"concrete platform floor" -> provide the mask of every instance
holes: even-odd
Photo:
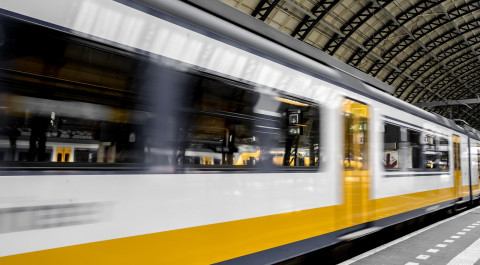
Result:
[[[341,263],[341,265],[428,265],[440,265],[444,264],[453,265],[480,265],[480,206],[429,226],[372,250]]]

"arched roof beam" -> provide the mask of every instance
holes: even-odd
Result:
[[[433,58],[429,60],[426,60],[424,64],[418,68],[424,71],[413,71],[412,73],[412,77],[414,77],[416,81],[420,76],[419,72],[425,72],[429,70],[433,65],[434,64],[433,59],[438,64],[442,65],[444,69],[448,69],[444,62],[442,60],[438,59],[436,55],[431,52],[431,50],[426,47],[423,43],[418,40],[415,40],[415,39],[411,32],[403,26],[400,22],[396,20],[396,18],[387,11],[383,9],[382,10],[390,17],[390,21],[393,21],[395,25],[396,25],[410,36],[410,38],[414,39],[417,44],[421,47],[422,47],[423,53],[423,54],[427,55],[427,54]],[[376,62],[372,65],[381,65],[381,63],[380,62]],[[411,65],[416,61],[413,61],[409,64]],[[407,98],[410,99],[410,95],[407,95]],[[472,93],[476,95],[476,94],[473,90]],[[411,58],[416,58],[414,57],[408,57]],[[394,32],[392,30],[392,32],[390,34]],[[371,0],[374,1],[376,0]]]
[[[290,36],[292,36],[303,41],[306,37],[316,26],[328,13],[335,5],[339,3],[339,0],[323,0],[325,1],[320,1],[312,8],[310,12],[314,15],[313,17],[307,13],[303,18],[301,22],[300,22]]]
[[[448,102],[447,100],[436,92],[431,89],[423,84],[419,82],[414,82],[414,83],[417,87],[418,90],[422,90],[427,91],[432,94],[436,95],[440,100],[444,102]],[[458,104],[463,105],[471,109],[471,107],[461,102],[458,102]],[[466,112],[467,111],[461,110],[462,112]],[[434,111],[429,111],[432,112]]]
[[[465,73],[458,77],[462,80],[464,80],[466,86],[472,88],[472,86],[470,83],[479,78],[480,78],[480,76],[477,71],[480,69],[474,68]],[[452,88],[447,90],[442,88],[439,90],[444,97],[449,98],[451,98],[445,94],[449,91],[453,92],[455,88],[453,88],[454,84],[455,84],[455,80],[453,80],[444,85],[444,87]],[[424,101],[428,102],[429,101],[433,101],[433,100],[427,97],[425,97],[425,93],[420,92],[412,102],[421,102],[420,97],[424,97],[422,102]],[[468,90],[466,93],[469,92]]]
[[[251,16],[255,17],[262,21],[265,21],[266,19],[273,10],[278,4],[281,0],[261,0],[251,14]]]
[[[432,19],[428,21],[411,32],[415,39],[411,39],[411,35],[407,35],[392,45],[387,51],[382,54],[382,58],[384,58],[388,64],[389,63],[406,49],[414,43],[416,39],[420,39],[448,23],[450,23],[449,17],[443,14],[439,16],[436,16]],[[464,17],[469,14],[473,13],[480,10],[480,6],[476,0],[475,3],[476,5],[469,6],[473,3],[463,3],[463,5],[457,7],[453,10],[450,11],[452,15],[450,17],[452,19],[456,19],[460,17]],[[372,74],[376,76],[385,66],[383,64],[377,67],[378,69],[376,73]],[[460,28],[465,27],[469,22],[461,25]]]
[[[452,89],[449,89],[450,93],[447,94],[452,98],[466,98],[468,95],[468,91],[461,90],[455,89],[459,86],[455,84],[452,84]],[[480,78],[477,71],[480,69],[480,66],[478,66],[471,72],[476,72],[477,72],[477,74],[477,75],[473,74],[471,75],[475,75],[475,76],[469,84],[470,87],[476,87],[476,86],[478,83],[479,78]]]
[[[472,58],[469,60],[462,64],[466,66],[459,69],[463,72],[460,77],[464,82],[465,85],[471,87],[471,85],[469,85],[469,80],[472,81],[476,78],[480,69],[480,65],[479,63],[475,63],[471,64],[471,62],[475,62],[475,58]],[[449,98],[454,94],[456,89],[453,89],[453,87],[455,80],[451,80],[447,82],[442,82],[443,86],[439,88],[439,92],[444,96],[448,98]],[[468,78],[463,78],[466,77]]]
[[[442,33],[442,35],[438,35],[425,44],[428,50],[433,50],[438,47],[440,47],[446,43],[458,38],[461,35],[457,33],[455,28],[451,29]],[[472,21],[467,22],[459,26],[463,34],[468,33],[472,31],[480,29],[479,19],[475,19]],[[375,68],[371,68],[371,70],[375,70],[377,72],[371,72],[369,73],[376,77],[379,73],[384,67],[384,65],[380,66],[376,66]],[[391,74],[394,74],[389,72],[383,81],[389,80]],[[395,58],[386,59],[386,63],[390,63]],[[438,55],[440,58],[444,57],[444,53]],[[409,54],[407,57],[413,56],[413,54]],[[415,49],[414,53],[418,51]]]
[[[466,80],[461,77],[465,75],[465,71],[469,69],[462,67],[467,61],[471,61],[472,58],[476,59],[476,56],[470,52],[470,47],[465,47],[463,44],[465,43],[457,43],[457,45],[450,47],[448,52],[444,50],[444,52],[448,57],[443,58],[447,67],[441,70],[444,70],[443,74],[441,71],[436,72],[430,71],[430,73],[421,81],[430,83],[432,88],[439,86],[441,86],[437,91],[442,91],[448,86],[446,81],[445,83],[445,75],[449,75],[451,76],[450,80],[455,80],[463,84],[464,84],[465,88],[469,89],[472,94],[477,95],[477,93],[473,90],[468,88],[468,85],[465,84]],[[425,68],[420,70],[426,72]],[[446,60],[450,58],[454,58],[451,60]],[[456,71],[459,67],[460,71]],[[423,72],[418,74],[423,75]],[[464,48],[462,50],[457,48]],[[477,39],[475,36],[473,38]]]
[[[458,7],[460,8],[453,10],[456,11],[451,13],[455,14],[458,14],[465,11],[465,10],[469,10],[473,9],[470,7],[464,6],[462,7]],[[393,75],[395,73],[389,72],[391,73],[387,75],[385,79],[385,81],[390,81],[386,83],[393,83],[394,81],[395,80],[391,81],[392,77],[389,75]],[[413,61],[416,58],[420,58],[417,56],[409,56],[408,55],[407,60]],[[475,11],[480,10],[480,4],[477,3],[479,2],[474,2],[478,5],[476,5],[477,9],[474,10],[477,10]],[[468,25],[464,25],[464,27],[468,28],[470,26]],[[398,67],[401,69],[402,69],[401,64],[401,62]],[[406,69],[409,67],[404,67],[402,68]],[[420,51],[423,52],[423,50]]]
[[[430,75],[422,80],[422,83],[434,83],[428,78],[432,78],[432,80],[439,80],[434,84],[430,86],[433,90],[438,92],[443,97],[450,98],[445,95],[440,93],[442,90],[438,87],[445,87],[447,83],[453,81],[457,82],[467,90],[475,96],[478,94],[472,92],[473,90],[467,86],[463,81],[459,79],[461,75],[473,68],[477,68],[479,64],[476,58],[472,58],[472,55],[467,52],[462,55],[464,56],[457,57],[452,63],[451,61],[452,69],[445,72],[445,68],[441,68],[440,71],[431,71]],[[400,96],[406,98],[408,102],[412,102],[418,95],[422,91],[415,91],[411,88],[407,87],[404,91]],[[432,101],[435,100],[432,96],[428,101]],[[462,57],[470,57],[470,60],[469,60]],[[455,63],[455,61],[462,61],[459,63]],[[438,78],[442,76],[442,78]]]
[[[447,56],[441,60],[434,56],[435,61],[440,62],[442,68],[439,68],[443,71],[430,71],[430,74],[422,80],[432,83],[436,79],[445,74],[452,73],[455,75],[454,78],[458,79],[458,75],[454,72],[453,68],[457,65],[463,62],[458,62],[458,58],[464,58],[465,55],[470,53],[470,48],[464,42],[460,42],[456,45],[451,47],[443,53]],[[422,65],[412,71],[412,77],[417,78],[421,77],[424,73],[430,70],[434,65],[432,58],[424,60]],[[399,64],[398,68],[402,70],[403,69],[411,69],[415,62],[421,59],[420,55],[426,54],[423,50],[422,52],[414,54],[410,56],[403,62]],[[457,55],[451,61],[446,59],[454,56],[453,55]],[[431,80],[427,80],[434,74],[435,79]],[[474,91],[471,90],[472,94],[477,95]],[[475,35],[471,38],[477,38]],[[406,66],[405,62],[409,62]],[[409,95],[404,96],[409,98]],[[463,48],[464,53],[461,52]],[[404,94],[407,90],[403,91]],[[399,95],[402,97],[402,94]],[[464,60],[468,60],[468,58]]]
[[[335,34],[332,36],[322,50],[332,55],[335,53],[339,47],[341,47],[344,43],[357,29],[378,12],[385,6],[392,2],[394,0],[379,0],[379,1],[367,3],[359,12],[340,28],[340,30],[344,35],[343,37],[338,34]]]
[[[428,0],[420,1],[406,11],[400,14],[395,17],[385,10],[385,12],[391,17],[393,17],[393,20],[391,19],[379,30],[374,33],[370,38],[363,43],[363,44],[368,50],[365,52],[357,49],[353,54],[347,61],[347,63],[358,66],[363,59],[376,47],[389,36],[396,31],[407,22],[416,17],[420,14],[428,10],[437,5],[441,4],[444,1]]]
[[[475,89],[479,89],[480,87],[480,77],[478,76],[473,80],[472,81],[469,85],[473,88]],[[460,92],[458,98],[462,99],[463,98],[467,95],[466,94],[465,92],[463,93]]]
[[[433,83],[432,88],[435,88],[436,91],[439,91],[442,96],[449,98],[454,91],[450,88],[452,82],[458,81],[457,78],[459,78],[461,83],[465,86],[469,86],[465,82],[469,81],[461,78],[470,72],[477,71],[480,67],[480,63],[477,58],[473,56],[467,51],[459,55],[456,59],[449,64],[452,65],[452,69],[446,73],[440,76],[443,78],[437,78],[438,81],[434,83],[431,81]],[[424,80],[429,81],[427,78]],[[450,73],[450,76],[446,75]],[[474,95],[478,95],[475,92]],[[471,92],[471,89],[468,90]]]
[[[456,99],[467,99],[467,98],[469,91],[460,91],[455,89],[459,86],[461,86],[457,83],[453,83],[452,85],[451,83],[451,93],[454,94],[451,98]],[[478,70],[478,68],[475,68],[471,73],[469,76],[472,76],[472,80],[469,82],[468,86],[473,89],[476,90],[480,89],[480,76],[476,73]],[[414,104],[430,102],[434,102],[428,99],[427,92],[429,91],[423,91],[424,96],[422,102],[412,103]],[[448,97],[444,96],[442,97],[446,98]]]
[[[401,73],[406,76],[405,80],[404,84],[405,84],[408,86],[412,85],[416,88],[414,89],[423,90],[424,90],[428,91],[434,95],[438,97],[439,100],[446,100],[445,98],[438,93],[422,83],[410,76],[404,73]]]
[[[442,35],[439,36],[432,41],[427,43],[426,46],[429,50],[432,50],[443,45],[444,44],[459,36],[459,34],[449,31]],[[420,50],[408,55],[405,61],[398,64],[399,69],[407,69],[411,67],[414,63],[422,58],[421,56],[425,55],[425,50]],[[464,24],[462,28],[467,31],[471,31],[480,28],[480,26],[473,28],[472,24]],[[449,51],[448,55],[449,57],[453,51],[454,54],[458,50],[450,49],[446,50]],[[451,38],[447,39],[444,35],[450,35]],[[442,54],[439,54],[440,57],[446,57]],[[478,25],[478,21],[473,22]],[[388,74],[385,80],[389,78]],[[403,64],[408,63],[407,66]]]

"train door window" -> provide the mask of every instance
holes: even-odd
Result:
[[[438,149],[440,157],[439,160],[439,168],[442,170],[448,170],[449,168],[449,141],[445,138],[441,137],[439,141],[439,145]]]
[[[347,99],[344,99],[342,103],[342,110],[344,121],[344,129],[345,133],[344,146],[344,166],[346,170],[363,169],[367,169],[368,165],[367,149],[368,137],[368,107],[364,104]]]
[[[392,124],[385,123],[384,128],[384,145],[383,160],[383,164],[386,169],[397,169],[401,168],[401,159],[402,161],[401,154],[401,127]]]
[[[421,133],[417,131],[413,130],[407,129],[407,144],[406,148],[407,164],[407,169],[420,169],[422,166],[421,158],[422,160],[421,151],[421,146],[420,139]]]
[[[461,170],[460,155],[460,143],[459,138],[458,136],[454,136],[458,139],[458,141],[454,141],[454,154],[453,152],[454,160],[454,170],[457,171]]]
[[[437,169],[438,167],[438,155],[436,149],[436,143],[437,145],[436,137],[431,135],[425,135],[424,138],[424,155],[425,167],[427,170],[430,169]]]

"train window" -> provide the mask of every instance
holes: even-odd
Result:
[[[459,137],[454,135],[454,150],[453,154],[454,160],[454,170],[457,171],[461,170],[460,155],[460,139]]]
[[[317,105],[282,93],[273,89],[259,88],[191,69],[166,58],[151,58],[46,29],[38,29],[35,25],[13,22],[4,26],[5,43],[0,48],[1,67],[0,76],[0,145],[2,166],[17,168],[32,166],[50,168],[74,167],[124,168],[141,169],[146,166],[158,168],[175,166],[181,168],[265,168],[275,170],[293,168],[317,169],[319,165],[319,145],[320,111]]]
[[[162,103],[161,97],[154,100],[144,91],[155,86],[147,82],[143,73],[148,60],[132,54],[58,32],[28,24],[3,20],[2,30],[8,42],[0,47],[1,66],[0,77],[0,147],[8,149],[7,161],[2,163],[2,167],[23,168],[31,166],[47,168],[51,167],[58,168],[87,163],[101,167],[107,164],[115,164],[120,166],[138,164],[141,168],[146,161],[145,128],[150,126],[148,118],[161,116],[155,114],[153,105]],[[169,81],[155,84],[156,89],[165,92]],[[157,131],[149,134],[159,134],[160,127],[156,126]]]
[[[195,88],[195,97],[192,109],[189,112],[191,116],[191,124],[186,124],[182,129],[185,133],[184,137],[178,141],[182,143],[177,151],[177,164],[188,166],[214,167],[223,166],[267,168],[284,167],[318,167],[319,132],[319,115],[318,108],[312,104],[295,99],[270,91],[270,93],[260,93],[225,80],[202,77]]]
[[[420,139],[421,133],[417,131],[408,129],[407,132],[407,144],[406,148],[407,164],[407,169],[418,169],[422,168],[421,155],[422,149],[421,151],[421,146]]]
[[[271,150],[267,153],[264,153],[263,161],[271,163],[276,166],[291,167],[318,167],[319,163],[319,108],[314,104],[282,96],[275,96],[274,99],[280,102],[278,109],[278,114],[282,116],[278,132],[270,135],[266,134],[263,135],[264,143],[264,148]],[[263,129],[259,131],[266,132]]]
[[[402,160],[401,157],[400,147],[401,145],[401,127],[392,124],[385,123],[384,130],[384,147],[383,160],[383,164],[386,169],[397,169],[401,168],[400,161]]]
[[[176,148],[176,163],[180,165],[219,166],[255,166],[258,162],[260,154],[259,140],[256,136],[253,129],[255,120],[253,116],[253,107],[258,97],[257,93],[222,81],[206,77],[200,77],[195,88],[192,106],[185,112],[184,117],[185,122],[180,125],[179,144]]]
[[[368,126],[368,106],[352,100],[344,99],[342,106],[342,112],[344,120],[344,159],[343,163],[346,170],[350,170],[367,169],[368,167]]]
[[[437,144],[436,137],[435,137],[431,135],[425,135],[424,138],[424,155],[425,167],[427,170],[430,169],[437,169],[438,167],[438,154],[436,150],[436,142]]]
[[[444,138],[440,138],[439,145],[438,149],[440,157],[439,160],[439,168],[442,170],[448,170],[449,168],[449,143],[448,139]]]

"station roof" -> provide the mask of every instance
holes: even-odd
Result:
[[[217,5],[228,5],[266,23],[282,32],[311,45],[341,61],[359,70],[368,74],[394,88],[392,95],[427,110],[455,120],[463,120],[472,127],[480,129],[480,2],[476,0],[307,0],[218,0]]]

